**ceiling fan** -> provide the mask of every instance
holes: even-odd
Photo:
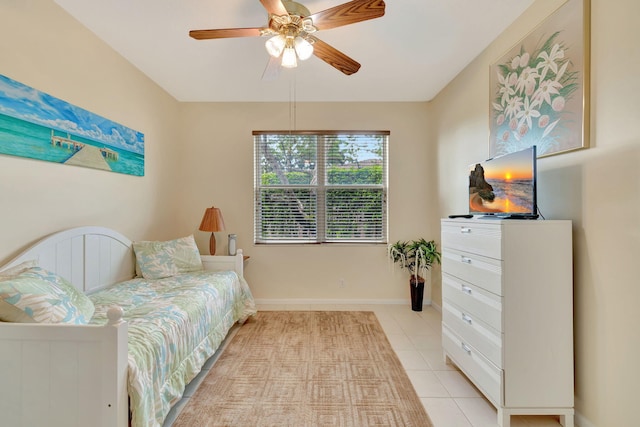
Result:
[[[384,0],[354,0],[332,8],[313,14],[304,6],[291,0],[259,0],[268,13],[268,27],[193,30],[188,33],[193,38],[199,40],[227,38],[265,36],[269,37],[265,44],[267,50],[271,57],[268,67],[281,65],[286,68],[293,68],[297,66],[297,59],[305,60],[314,55],[345,74],[350,75],[356,73],[361,66],[358,62],[319,39],[313,35],[316,31],[330,29],[384,16],[385,8]]]

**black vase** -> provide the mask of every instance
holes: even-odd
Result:
[[[424,279],[419,278],[418,282],[412,279],[410,281],[411,296],[412,310],[415,311],[422,311],[424,291]]]

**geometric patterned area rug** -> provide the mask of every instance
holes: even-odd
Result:
[[[373,312],[265,311],[248,320],[233,337],[174,423],[173,427],[216,426],[241,427],[334,427],[403,426],[428,427],[432,424],[412,385]]]

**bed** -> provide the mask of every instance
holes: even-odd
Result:
[[[243,275],[243,255],[240,249],[235,256],[197,256],[203,267],[163,277],[140,277],[141,252],[134,242],[117,232],[103,227],[80,227],[47,236],[0,269],[0,274],[33,263],[27,274],[46,274],[69,283],[93,303],[90,318],[81,324],[0,322],[0,411],[5,425],[18,426],[160,426],[172,405],[180,399],[187,383],[196,376],[205,362],[216,350],[234,324],[243,322],[257,311]],[[164,268],[166,263],[160,261],[156,266]]]

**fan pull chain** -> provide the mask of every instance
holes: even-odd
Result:
[[[289,97],[289,127],[290,135],[292,131],[296,131],[296,111],[297,107],[296,102],[296,77],[294,73],[294,78],[290,80]]]

